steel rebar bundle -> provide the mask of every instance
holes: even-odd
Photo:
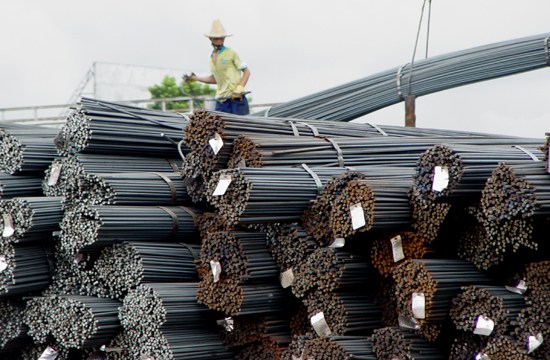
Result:
[[[541,34],[533,36],[485,45],[417,61],[412,69],[410,63],[344,84],[275,106],[262,114],[270,116],[348,121],[402,101],[407,95],[421,96],[451,88],[473,83],[548,67],[548,39],[550,34]]]
[[[453,299],[449,313],[450,318],[456,329],[464,331],[470,331],[477,333],[482,330],[486,330],[480,335],[489,336],[497,336],[509,333],[510,327],[517,319],[519,314],[526,306],[524,296],[510,292],[503,287],[495,286],[467,286],[462,288],[461,292]],[[484,321],[492,323],[492,326],[485,329],[481,324],[480,317]]]
[[[546,136],[546,141],[544,145],[540,148],[540,151],[542,151],[544,155],[543,160],[544,161],[546,165],[546,169],[549,174],[550,172],[550,132],[545,134]]]
[[[27,328],[23,321],[24,302],[16,300],[2,300],[0,303],[0,322],[2,325],[0,328],[0,354],[4,351],[13,351],[23,348],[30,339],[27,333]]]
[[[303,168],[272,167],[274,168],[247,168],[222,170],[214,174],[208,185],[208,191],[207,196],[208,200],[229,223],[260,223],[295,222],[299,220],[301,214],[306,208],[309,201],[315,199],[320,189],[332,176],[348,171],[344,168],[313,168],[314,176]]]
[[[268,228],[267,235],[267,242],[268,248],[280,271],[279,277],[281,285],[285,288],[292,286],[294,279],[293,270],[320,246],[299,224],[274,224]]]
[[[252,284],[242,283],[237,279],[227,278],[223,278],[215,282],[212,276],[206,275],[202,277],[197,295],[197,300],[211,309],[221,312],[229,316],[263,314],[282,311],[284,308],[285,295],[280,285],[267,283],[261,284]]]
[[[144,334],[151,334],[153,330],[163,330],[169,328],[191,329],[196,328],[198,324],[202,324],[206,322],[209,311],[205,306],[197,303],[196,298],[198,283],[150,283],[140,285],[136,288],[129,291],[123,301],[119,316],[122,326],[126,329],[137,329]]]
[[[448,203],[430,201],[422,198],[411,190],[409,193],[409,199],[412,210],[412,230],[423,237],[426,243],[431,243],[439,236],[441,227],[447,216],[452,206]]]
[[[50,166],[45,172],[45,176],[42,186],[44,194],[48,196],[63,196],[70,200],[74,198],[78,190],[80,180],[85,179],[87,174],[123,173],[152,172],[166,173],[179,172],[177,160],[158,158],[150,158],[139,156],[129,156],[86,154],[77,154],[75,155],[55,159]]]
[[[179,156],[177,146],[173,144],[181,140],[183,132],[187,124],[186,118],[181,114],[151,110],[93,99],[82,98],[78,107],[67,118],[66,122],[55,139],[55,144],[59,153],[64,156],[80,152],[100,154],[108,154],[133,155],[139,152],[148,156],[177,158]]]
[[[478,200],[487,180],[500,162],[523,162],[529,160],[537,160],[543,156],[537,148],[536,139],[529,143],[526,138],[525,141],[517,145],[503,146],[478,146],[451,144],[443,144],[434,146],[423,153],[418,160],[414,182],[413,191],[427,200],[446,199],[465,200],[465,198]]]
[[[502,336],[498,336],[500,337],[490,338],[485,346],[475,355],[480,358],[497,359],[509,359],[526,360],[533,359],[528,355],[527,355],[523,349],[512,339],[508,337]]]
[[[199,245],[171,243],[139,242],[126,242],[104,248],[100,256],[93,265],[94,273],[97,279],[102,282],[111,293],[113,298],[121,298],[130,290],[143,283],[197,281],[198,277],[194,262],[199,252]]]
[[[179,241],[192,242],[196,236],[195,222],[197,217],[203,214],[201,210],[194,208],[170,206],[122,206],[102,205],[100,206],[77,206],[66,210],[61,225],[60,242],[64,249],[70,253],[75,254],[83,250],[94,250],[117,243],[128,241],[162,242]]]
[[[377,360],[377,358],[370,338],[362,336],[332,336],[324,338],[308,339],[305,343],[301,358],[310,359],[340,359],[345,360],[349,359],[366,360]]]
[[[47,297],[40,297],[29,300],[24,317],[24,322],[29,328],[28,332],[36,342],[44,342],[49,335],[53,336],[59,344],[65,347],[78,349],[102,345],[114,338],[121,328],[118,316],[118,309],[120,302],[110,299],[85,296],[69,295]]]
[[[395,327],[386,327],[374,330],[372,337],[372,345],[378,359],[390,359],[394,358],[401,359],[415,359],[420,360],[445,359],[442,353],[433,345],[413,333],[403,329]]]
[[[372,278],[373,272],[365,258],[358,254],[349,252],[334,248],[319,248],[309,255],[305,261],[297,266],[294,272],[294,282],[292,288],[292,292],[296,297],[301,298],[311,291],[315,291],[319,294],[330,292],[340,289],[346,289],[362,286]]]
[[[255,359],[262,360],[266,360],[283,359],[283,354],[286,349],[286,345],[290,342],[290,339],[284,344],[279,343],[274,339],[270,337],[263,337],[251,343],[246,345],[239,349],[235,356],[235,359],[240,360]]]
[[[0,219],[0,229],[3,241],[8,241],[13,243],[34,241],[37,237],[41,237],[45,234],[50,235],[52,231],[59,230],[59,225],[63,217],[63,198],[59,197],[20,197],[7,200],[0,200],[0,211],[2,214],[2,219]]]
[[[426,248],[424,239],[415,232],[407,231],[394,233],[390,236],[386,235],[382,235],[373,241],[370,256],[370,260],[374,268],[385,278],[389,277],[393,273],[393,269],[403,260],[412,259],[421,259],[430,251]]]
[[[452,300],[460,291],[462,286],[473,285],[483,285],[488,284],[488,278],[476,269],[474,265],[466,261],[447,259],[416,259],[414,260],[406,260],[394,269],[393,276],[395,283],[395,294],[397,298],[397,311],[400,317],[411,321],[413,329],[418,330],[423,337],[430,340],[435,339],[440,335],[440,328],[437,326],[447,320]],[[431,327],[426,325],[436,325]]]
[[[52,340],[47,342],[40,343],[32,342],[27,344],[20,352],[18,359],[23,360],[34,360],[42,358],[43,359],[68,360],[70,357],[75,355],[75,350],[71,348],[71,350],[61,346]]]
[[[28,174],[39,173],[46,169],[57,155],[53,141],[56,130],[43,127],[15,125],[7,128],[0,124],[1,129],[0,134],[0,170],[10,174]]]
[[[259,341],[268,338],[272,340],[272,343],[289,345],[290,341],[290,332],[289,321],[286,314],[281,313],[279,314],[257,315],[228,317],[220,321],[221,327],[219,331],[220,337],[227,348],[234,348],[239,347]]]
[[[334,238],[342,237],[347,238],[359,232],[372,232],[405,229],[411,227],[411,209],[407,193],[412,184],[412,180],[405,171],[405,175],[350,180],[336,198],[329,216],[330,225]]]
[[[45,249],[38,246],[16,245],[6,244],[0,247],[0,297],[27,294],[43,290],[48,286],[51,280],[51,269]]]
[[[43,179],[34,175],[11,175],[3,173],[0,173],[0,199],[6,199],[24,196],[39,196],[43,194],[42,189],[42,181]]]
[[[381,327],[381,312],[379,307],[375,304],[372,296],[367,295],[360,291],[356,290],[352,290],[341,292],[323,293],[314,290],[307,295],[302,299],[308,310],[308,317],[313,328],[319,337],[324,337],[328,336],[361,335],[369,335],[373,330]]]

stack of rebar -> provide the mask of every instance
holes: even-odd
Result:
[[[23,301],[3,300],[0,303],[0,322],[2,326],[0,329],[0,354],[25,346],[29,339],[27,332],[27,327],[23,322],[23,313],[25,305]]]
[[[46,252],[44,248],[40,246],[26,245],[15,245],[7,244],[0,247],[0,297],[19,295],[29,295],[44,289],[50,284],[51,278],[51,266]]]
[[[390,277],[394,268],[404,260],[411,259],[422,259],[429,251],[425,243],[424,238],[413,232],[407,231],[396,233],[392,233],[388,235],[382,235],[373,241],[371,251],[371,255],[370,260],[373,266],[382,277]]]
[[[372,338],[372,345],[375,353],[378,359],[409,359],[428,360],[445,359],[445,357],[435,345],[429,343],[413,333],[403,329],[395,327],[387,327],[374,330]]]

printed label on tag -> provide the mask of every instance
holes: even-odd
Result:
[[[416,330],[420,329],[420,326],[415,318],[406,316],[399,315],[398,318],[398,323],[401,328]]]
[[[414,318],[419,319],[425,319],[425,296],[423,293],[419,293],[413,292],[412,295],[412,311]]]
[[[7,269],[8,265],[7,261],[5,256],[1,255],[0,258],[0,273]]]
[[[51,169],[48,179],[47,185],[50,186],[55,186],[59,180],[60,174],[62,168],[62,164],[60,163],[54,163]]]
[[[364,210],[363,209],[361,203],[358,203],[351,206],[350,207],[350,211],[352,223],[352,227],[354,231],[355,230],[358,229],[366,225]]]
[[[539,347],[541,346],[544,341],[542,333],[539,333],[535,336],[532,335],[528,337],[527,342],[527,353],[529,354],[534,351]]]
[[[234,329],[234,319],[231,317],[226,317],[226,318],[219,320],[216,321],[217,325],[218,325],[225,329],[224,330],[228,332],[232,332]]]
[[[286,288],[291,287],[294,281],[294,276],[292,268],[289,268],[280,274],[280,282],[283,288]]]
[[[39,358],[38,360],[56,360],[59,354],[58,352],[49,346],[48,346]]]
[[[210,143],[209,144],[213,150],[215,155],[217,155],[219,151],[220,151],[224,144],[224,143],[221,137],[218,133],[215,133],[214,138],[213,138],[208,141]]]
[[[492,332],[494,328],[494,322],[489,318],[483,315],[479,315],[476,319],[476,322],[475,327],[473,333],[478,335],[489,336]]]
[[[483,353],[476,353],[475,356],[475,360],[491,360],[489,356]]]
[[[215,189],[212,195],[215,196],[219,196],[224,195],[232,181],[231,175],[221,175],[216,188]]]
[[[3,216],[3,220],[4,226],[2,234],[2,237],[7,238],[12,236],[15,232],[12,215],[4,213]]]
[[[397,262],[405,258],[402,245],[402,239],[400,235],[398,235],[393,238],[389,241],[391,242],[393,258],[394,262]]]
[[[318,335],[318,336],[323,337],[329,336],[331,335],[331,331],[324,317],[324,316],[323,312],[319,312],[310,318],[311,324]]]
[[[345,246],[345,238],[337,237],[339,238],[335,238],[331,244],[328,246],[331,248],[341,248]]]
[[[222,272],[221,265],[218,261],[214,260],[211,260],[210,263],[212,273],[214,282],[218,282],[220,278],[221,272]]]
[[[525,281],[523,280],[519,280],[517,284],[514,286],[505,286],[506,289],[511,292],[514,293],[522,295],[527,291],[527,285]]]
[[[435,191],[440,192],[445,189],[447,188],[449,181],[449,176],[448,167],[446,166],[435,166],[434,171],[434,177],[432,185],[432,190]]]

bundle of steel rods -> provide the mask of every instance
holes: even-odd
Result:
[[[409,200],[412,212],[412,230],[423,237],[426,243],[431,243],[439,236],[442,225],[446,219],[452,206],[448,203],[440,202],[436,202],[424,199],[417,194],[416,195],[412,188],[409,192]]]
[[[429,58],[404,65],[303,97],[289,102],[274,106],[266,112],[262,112],[257,115],[311,119],[327,119],[341,121],[348,121],[402,101],[408,95],[420,96],[459,86],[548,67],[548,38],[550,34],[543,34],[486,45]]]
[[[544,161],[546,165],[546,169],[549,174],[550,172],[550,133],[546,133],[546,140],[545,144],[539,149],[543,152],[544,155],[543,160]]]
[[[79,181],[88,174],[123,173],[154,172],[165,173],[178,172],[178,162],[172,159],[156,158],[150,158],[139,156],[100,155],[96,154],[76,154],[76,155],[58,158],[54,160],[45,172],[45,177],[42,184],[44,194],[48,196],[63,196],[70,200],[78,194],[79,185]]]
[[[46,252],[43,247],[35,246],[5,244],[0,247],[0,297],[27,294],[45,289],[49,284],[51,280],[51,269]]]
[[[452,301],[449,313],[449,317],[457,330],[468,331],[484,336],[495,336],[507,334],[512,323],[516,322],[520,312],[526,305],[524,296],[510,292],[503,287],[495,286],[481,286],[469,286],[463,287],[461,291]]]
[[[410,177],[401,175],[393,177],[381,177],[349,180],[332,205],[332,209],[329,217],[330,225],[334,238],[347,238],[359,232],[393,230],[403,228],[409,228],[411,224],[411,210],[407,193],[412,183]]]
[[[362,336],[329,336],[331,337],[310,339],[306,341],[303,349],[301,358],[310,359],[351,359],[374,360],[378,359],[375,354],[371,340],[369,338]]]
[[[296,297],[301,298],[311,291],[317,291],[319,294],[332,292],[338,289],[345,289],[362,286],[372,278],[373,272],[365,258],[358,254],[349,252],[334,248],[319,248],[309,255],[306,260],[297,266],[294,272],[294,282],[292,288],[292,292]]]
[[[447,259],[418,259],[414,260],[406,260],[394,269],[393,276],[395,283],[395,293],[397,297],[397,311],[401,319],[408,321],[413,329],[418,330],[426,339],[436,339],[440,334],[438,325],[444,322],[448,317],[452,300],[460,291],[462,286],[488,284],[489,280],[487,276],[477,270],[474,265],[466,261]],[[437,325],[432,327],[424,325]]]
[[[66,122],[55,139],[55,144],[60,154],[64,156],[80,152],[111,155],[115,154],[126,155],[143,154],[147,156],[176,158],[179,156],[177,144],[182,138],[183,131],[187,124],[187,119],[183,116],[176,113],[162,112],[86,98],[82,98],[81,103],[67,118]]]
[[[372,345],[378,359],[412,359],[425,360],[446,359],[438,348],[413,333],[403,329],[395,327],[387,327],[374,330],[372,337]]]
[[[120,302],[110,299],[85,296],[67,295],[63,295],[52,298],[36,298],[30,301],[24,316],[24,322],[29,328],[29,333],[36,342],[44,342],[48,335],[53,336],[60,345],[69,348],[84,348],[93,346],[102,345],[114,338],[121,328],[118,316],[118,309]]]
[[[314,174],[310,174],[305,168],[272,167],[274,168],[249,168],[222,170],[214,174],[208,185],[208,200],[229,223],[295,222],[299,220],[302,213],[308,205],[308,201],[314,200],[319,191],[329,178],[347,171],[345,168],[318,168],[310,169]]]
[[[456,198],[462,201],[466,198],[478,200],[486,182],[500,162],[520,162],[530,160],[538,161],[543,155],[536,147],[536,140],[532,140],[530,145],[526,138],[525,143],[509,146],[478,146],[450,144],[437,145],[424,152],[418,160],[413,186],[415,193],[428,200]]]
[[[528,355],[527,355],[524,349],[512,339],[508,337],[502,336],[498,336],[500,337],[490,338],[485,346],[483,346],[481,350],[475,354],[476,358],[483,359],[507,359],[528,360],[533,359]]]
[[[60,243],[66,251],[75,254],[83,250],[87,251],[97,249],[117,243],[128,241],[162,242],[177,241],[193,242],[196,237],[195,221],[197,217],[201,215],[202,211],[196,208],[169,206],[121,206],[103,205],[101,206],[77,206],[66,210],[61,224]]]
[[[24,174],[26,175],[39,173],[46,169],[57,154],[53,141],[57,130],[49,128],[37,126],[33,126],[0,124],[0,170],[9,174]]]
[[[52,231],[59,230],[59,224],[63,216],[63,198],[59,197],[21,197],[7,200],[0,200],[0,211],[2,215],[0,222],[0,228],[3,238],[15,243],[31,241],[45,234],[50,235]]]
[[[290,333],[289,322],[286,315],[282,314],[276,314],[229,317],[218,321],[221,326],[220,336],[224,344],[227,348],[241,348],[250,344],[256,343],[256,348],[258,344],[266,347],[260,347],[260,353],[271,348],[277,352],[282,345],[286,347],[290,342]]]
[[[0,322],[2,326],[0,329],[0,354],[3,352],[19,349],[25,345],[30,338],[27,334],[27,328],[23,321],[24,302],[20,301],[2,300],[0,303]]]
[[[285,288],[292,286],[294,279],[294,269],[312,253],[319,247],[318,243],[298,224],[276,224],[269,227],[267,233],[267,244],[270,252],[280,271],[279,279],[282,287]]]
[[[196,281],[198,277],[195,267],[194,262],[199,252],[199,246],[186,244],[151,242],[125,242],[107,247],[103,249],[100,256],[94,263],[94,273],[96,278],[103,283],[110,292],[113,298],[121,298],[131,289],[143,283],[162,282]]]
[[[42,195],[42,178],[35,175],[11,175],[3,173],[0,173],[0,198],[5,199],[23,196],[38,196]]]
[[[31,342],[21,349],[18,359],[25,360],[48,359],[57,359],[61,360],[68,359],[72,356],[76,356],[74,350],[70,350],[66,348],[61,346],[53,341],[49,341],[47,342],[39,343]]]
[[[408,259],[422,259],[429,251],[425,244],[424,238],[414,232],[408,231],[393,233],[390,235],[381,235],[372,242],[371,254],[370,261],[379,274],[385,277],[389,277],[393,273],[393,269],[401,262]]]
[[[319,337],[333,336],[354,335],[369,335],[373,330],[381,327],[381,319],[380,308],[375,304],[372,296],[360,291],[349,291],[325,293],[313,290],[302,300],[307,309],[311,325]]]

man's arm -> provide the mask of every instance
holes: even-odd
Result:
[[[197,81],[209,84],[217,84],[215,77],[213,75],[205,76],[198,76],[194,74],[193,74],[189,76],[189,80],[193,81]]]
[[[250,77],[250,70],[247,68],[246,68],[242,70],[242,74],[241,79],[239,85],[242,85],[240,86],[245,87]]]

